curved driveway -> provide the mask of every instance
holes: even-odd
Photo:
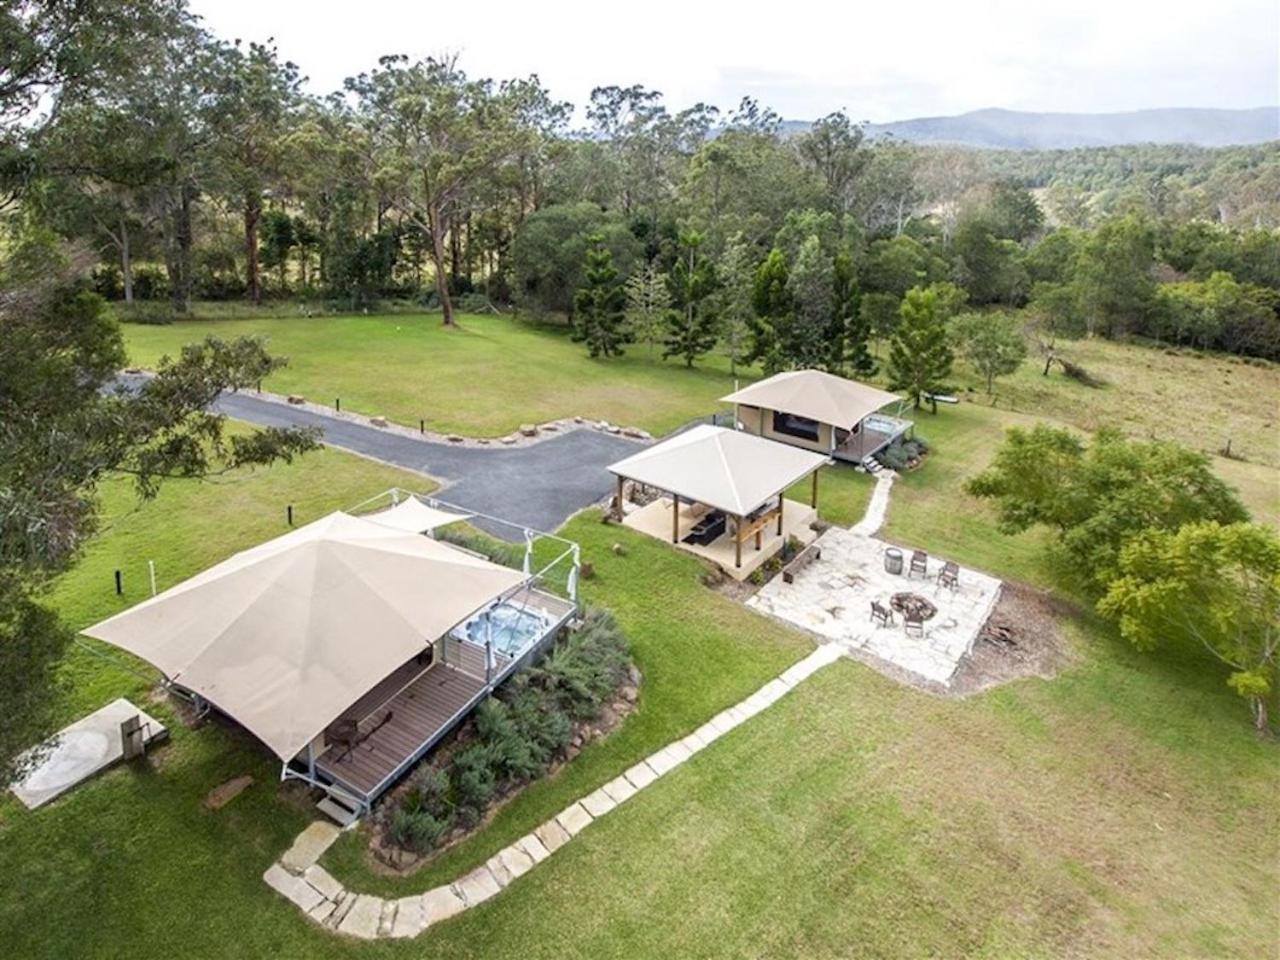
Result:
[[[500,517],[537,530],[553,531],[575,512],[598,501],[613,492],[614,481],[606,466],[635,452],[641,442],[587,428],[569,430],[523,446],[484,448],[420,439],[262,399],[246,393],[226,393],[214,404],[218,413],[261,426],[319,426],[324,443],[433,477],[442,482],[441,498],[460,507]],[[495,524],[490,532],[509,540],[518,536],[515,531]]]

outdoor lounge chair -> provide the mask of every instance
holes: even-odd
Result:
[[[908,574],[908,578],[917,573],[927,578],[928,560],[928,556],[926,552],[919,550],[914,550],[910,559]]]
[[[958,581],[959,569],[957,563],[948,560],[938,574],[937,579],[938,587],[946,587],[954,592],[958,587]]]
[[[726,528],[727,518],[723,512],[715,511],[699,521],[683,539],[685,543],[704,545],[709,544],[723,534]]]
[[[874,622],[883,627],[892,625],[894,621],[894,616],[892,610],[873,599],[870,602],[870,619]]]
[[[924,631],[924,624],[923,620],[913,617],[904,614],[904,633],[907,635],[913,635],[923,637]]]

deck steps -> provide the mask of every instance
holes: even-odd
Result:
[[[353,823],[359,818],[360,814],[358,807],[354,808],[348,805],[346,801],[334,795],[326,794],[316,805],[318,810],[325,814],[341,826],[346,827]]]
[[[868,474],[874,475],[880,472],[883,468],[882,464],[873,456],[868,456],[861,461],[861,465]]]

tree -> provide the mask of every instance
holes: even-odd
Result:
[[[956,317],[951,326],[952,333],[963,356],[985,380],[987,395],[992,394],[994,378],[1015,372],[1026,357],[1026,343],[1018,324],[1010,317],[1003,315],[969,313]]]
[[[1096,434],[1090,447],[1070,431],[1039,424],[1030,430],[1011,428],[990,467],[965,485],[971,495],[995,501],[1001,532],[1015,534],[1040,525],[1056,531],[1059,544],[1088,587],[1100,594],[1116,576],[1121,549],[1132,537],[1152,531],[1174,531],[1186,524],[1212,520],[1225,525],[1247,521],[1248,515],[1233,491],[1215,474],[1206,455],[1167,441],[1134,441],[1107,430]]]
[[[869,343],[872,333],[871,316],[863,314],[860,294],[852,259],[846,251],[839,251],[834,260],[834,304],[831,329],[828,335],[829,353],[828,369],[839,374],[847,368],[856,376],[867,378],[875,375],[878,366],[870,354]]]
[[[218,45],[218,63],[212,75],[215,83],[210,115],[218,155],[211,166],[241,216],[245,257],[246,297],[253,303],[260,302],[259,236],[264,196],[271,185],[279,178],[287,124],[298,99],[302,79],[296,65],[280,60],[274,47],[253,43],[243,50],[238,43]]]
[[[832,261],[825,255],[819,237],[811,235],[801,243],[788,279],[788,289],[795,308],[791,339],[783,346],[785,360],[790,366],[802,368],[826,367],[832,355],[843,359],[844,332],[831,330],[835,309],[835,276]]]
[[[619,272],[612,262],[612,255],[600,237],[594,237],[586,255],[583,270],[583,284],[576,292],[574,303],[574,339],[587,344],[589,355],[593,358],[616,356],[623,354],[623,346],[632,340],[625,318],[626,295],[618,281]]]
[[[760,363],[766,375],[776,373],[785,368],[791,330],[794,323],[794,306],[790,292],[789,271],[784,253],[775,246],[758,268],[754,278],[752,298],[754,318],[750,326],[751,349],[747,360]]]
[[[1198,643],[1232,669],[1227,684],[1248,701],[1259,734],[1269,730],[1267,703],[1275,691],[1280,664],[1280,538],[1269,526],[1253,523],[1222,524],[1211,521],[1187,524],[1175,530],[1146,531],[1131,540],[1121,549],[1118,571],[1098,605],[1100,612],[1117,621],[1122,635],[1140,649],[1149,650],[1176,638]]]
[[[611,252],[614,264],[621,273],[630,274],[642,257],[642,246],[619,217],[604,212],[589,202],[548,206],[528,216],[516,232],[511,245],[510,262],[514,297],[518,305],[539,314],[555,312],[568,313],[572,311],[574,291],[582,284],[582,269],[591,238],[599,236]]]
[[[411,62],[404,56],[382,57],[379,69],[347,81],[347,89],[356,96],[362,132],[368,143],[367,166],[385,201],[430,237],[436,287],[446,328],[455,326],[445,241],[470,209],[468,205],[478,188],[521,151],[527,133],[517,125],[514,96],[509,90],[495,94],[491,82],[470,80],[452,58]]]
[[[626,305],[625,310],[626,321],[633,338],[646,344],[651,358],[657,342],[663,337],[671,302],[667,276],[653,263],[646,263],[628,277],[624,285]]]
[[[715,346],[717,335],[713,296],[715,289],[715,277],[711,262],[700,253],[704,237],[692,231],[680,235],[681,253],[671,271],[670,284],[674,308],[668,312],[668,332],[663,358],[678,357],[683,359],[687,367],[692,367],[696,359],[709,351]]]
[[[878,356],[879,341],[891,336],[896,329],[900,315],[901,299],[892,294],[872,292],[862,293],[859,308],[859,325],[867,330],[868,335],[876,344],[876,356]]]
[[[736,376],[738,364],[749,356],[751,323],[753,318],[752,302],[756,269],[756,251],[742,233],[736,233],[730,238],[718,262],[717,273],[719,284],[717,299],[717,312],[721,323],[720,341],[723,351],[730,361],[730,376]]]
[[[935,286],[925,288],[914,288],[908,291],[900,307],[900,320],[890,342],[888,369],[891,389],[906,391],[916,409],[920,408],[922,397],[940,392],[951,371],[953,356],[945,323],[944,297]],[[936,414],[936,400],[932,411]]]
[[[815,121],[809,129],[797,139],[796,148],[802,159],[814,169],[823,180],[833,207],[839,212],[846,212],[852,203],[854,185],[867,163],[868,153],[862,146],[865,135],[863,127],[851,122],[844,112],[835,112]]]
[[[281,295],[287,293],[287,269],[290,252],[299,244],[299,234],[294,220],[286,211],[273,209],[266,212],[262,224],[262,264],[266,269],[277,268]]]
[[[0,699],[5,705],[5,722],[0,728],[0,782],[15,774],[17,753],[49,732],[58,665],[72,632],[43,600],[52,579],[71,565],[97,527],[99,485],[110,477],[132,477],[140,497],[153,497],[164,478],[206,476],[248,466],[288,460],[317,446],[317,434],[307,431],[273,429],[227,434],[224,418],[207,410],[220,393],[253,384],[283,363],[268,354],[259,340],[244,338],[227,343],[213,338],[184,348],[179,359],[161,362],[156,376],[132,394],[108,389],[125,360],[123,337],[98,296],[88,291],[78,268],[60,267],[58,255],[47,247],[31,252],[20,247],[0,270],[0,426],[0,682]]]
[[[1100,330],[1108,338],[1129,329],[1145,318],[1154,301],[1155,285],[1152,275],[1154,260],[1154,233],[1149,223],[1134,215],[1107,219],[1085,239],[1078,256],[1074,283],[1090,337]]]

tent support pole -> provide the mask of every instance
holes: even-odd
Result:
[[[812,476],[811,507],[816,509],[818,501],[818,490],[819,474],[820,470],[815,470]]]
[[[735,516],[734,521],[735,557],[735,568],[741,568],[741,555],[742,551],[741,538],[741,532],[742,516]]]
[[[785,500],[783,493],[779,493],[777,528],[777,535],[781,536],[783,532],[783,511]]]
[[[624,479],[620,474],[617,478],[616,511],[616,518],[618,522],[622,522],[624,517]]]
[[[678,494],[673,493],[673,501],[672,510],[673,514],[672,531],[672,543],[678,543],[678,527],[679,521],[678,517],[679,513],[680,499]]]

